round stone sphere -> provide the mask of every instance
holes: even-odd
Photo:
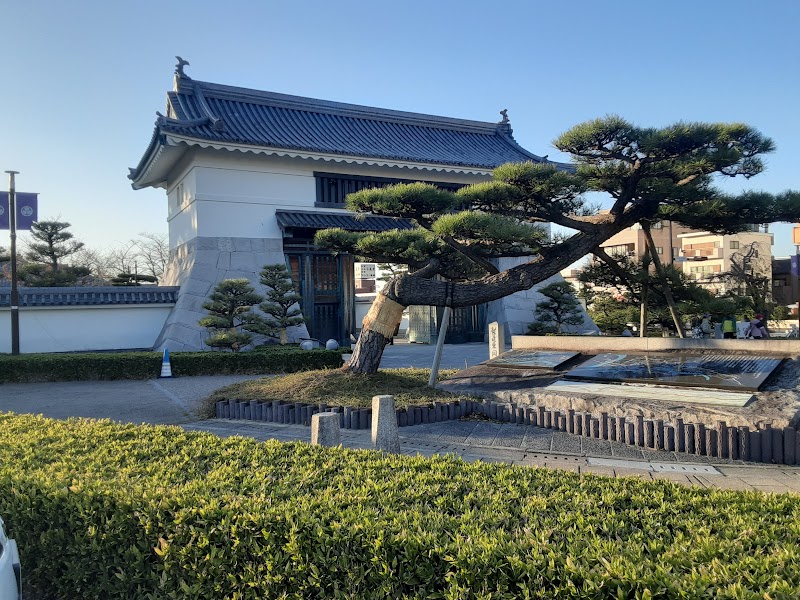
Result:
[[[328,350],[338,350],[340,346],[338,342],[337,341],[333,339],[328,339],[324,347]]]
[[[309,340],[305,340],[300,343],[300,348],[303,350],[311,350],[315,347],[313,342]]]

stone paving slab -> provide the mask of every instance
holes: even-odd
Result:
[[[646,460],[641,449],[631,448],[630,455],[622,457],[611,452],[614,444],[592,446],[601,456],[594,456],[583,453],[560,453],[550,448],[538,451],[525,447],[534,440],[547,440],[550,446],[556,435],[570,435],[553,431],[521,426],[502,426],[496,423],[466,421],[452,424],[445,430],[462,432],[480,430],[484,434],[477,437],[484,443],[452,443],[441,432],[444,424],[432,424],[401,428],[401,454],[430,456],[449,454],[459,456],[469,462],[503,463],[529,467],[552,468],[597,475],[619,477],[634,477],[645,480],[665,480],[680,484],[698,487],[773,493],[800,493],[800,468],[741,463],[712,465],[703,457],[690,457],[698,460],[684,460],[688,455],[654,451],[648,451],[651,460]],[[261,440],[274,439],[285,441],[310,441],[310,428],[302,426],[254,423],[250,421],[213,419],[184,424],[185,430],[206,431],[223,437],[241,435]],[[342,445],[349,448],[364,449],[372,448],[369,430],[343,430]],[[525,430],[522,446],[502,446],[497,437],[504,427],[515,427]],[[519,436],[515,434],[508,439],[515,445]],[[467,442],[476,438],[469,435]],[[668,455],[673,457],[669,460],[663,460]]]

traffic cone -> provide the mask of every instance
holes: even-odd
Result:
[[[170,356],[167,348],[165,348],[163,354],[160,378],[172,378],[172,371],[171,367]]]

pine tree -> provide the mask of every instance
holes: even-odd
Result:
[[[158,278],[156,276],[134,273],[120,273],[111,279],[111,286],[141,286],[142,282],[154,284],[158,282]]]
[[[243,328],[256,325],[260,322],[260,317],[251,311],[252,307],[262,301],[263,297],[257,293],[247,279],[227,279],[218,283],[208,301],[202,305],[210,314],[199,321],[199,325],[208,328],[212,335],[205,342],[207,346],[229,349],[233,352],[237,352],[252,341],[252,335],[242,331]]]
[[[554,323],[557,333],[563,333],[563,326],[580,326],[584,320],[580,309],[580,305],[574,296],[574,290],[570,284],[565,282],[554,282],[537,290],[546,298],[535,305],[535,314],[540,322],[546,324]]]
[[[73,239],[73,234],[66,230],[71,226],[69,222],[49,221],[39,221],[32,224],[30,232],[34,241],[28,244],[28,249],[25,254],[26,264],[20,268],[18,274],[20,282],[24,285],[45,287],[66,286],[75,285],[80,278],[88,276],[92,271],[87,267],[79,265],[64,265],[62,260],[77,253],[83,248],[84,244]]]
[[[244,327],[249,331],[280,339],[281,344],[287,344],[287,328],[299,325],[305,322],[298,305],[301,300],[300,294],[296,293],[293,282],[287,268],[284,264],[265,265],[260,274],[260,283],[267,288],[265,299],[258,308],[267,316],[257,323]]]
[[[578,125],[553,141],[557,149],[572,156],[575,168],[559,170],[551,163],[506,164],[494,169],[492,181],[468,186],[454,193],[417,183],[362,190],[346,197],[347,208],[356,212],[405,218],[414,221],[415,229],[368,233],[331,229],[318,232],[315,239],[318,246],[351,253],[370,261],[404,263],[414,271],[391,279],[377,296],[373,307],[378,316],[364,326],[348,367],[352,373],[376,373],[385,347],[404,308],[411,305],[464,307],[485,303],[532,287],[597,249],[613,235],[632,226],[667,219],[693,228],[717,231],[741,231],[747,224],[800,220],[800,193],[791,191],[775,195],[760,191],[729,195],[712,186],[714,176],[751,177],[764,170],[761,155],[773,151],[773,142],[749,126],[735,123],[679,123],[663,128],[641,128],[613,115]],[[609,195],[611,210],[601,214],[583,197],[586,190]],[[553,223],[576,232],[569,237],[549,240],[535,223]],[[501,272],[496,265],[498,258],[528,256],[531,260]],[[658,274],[662,273],[661,261],[651,252]],[[674,306],[668,286],[663,288],[669,304]]]

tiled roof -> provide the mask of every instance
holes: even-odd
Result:
[[[138,166],[129,175],[137,187],[154,184],[146,176],[151,163],[159,158],[159,151],[166,145],[166,136],[178,136],[187,144],[237,145],[304,152],[488,170],[507,162],[543,162],[547,159],[529,152],[515,142],[507,118],[498,123],[465,120],[340,103],[197,81],[177,74],[175,90],[168,93],[166,116],[159,115],[151,142]]]
[[[302,211],[276,211],[276,218],[280,227],[317,229],[340,228],[351,231],[387,231],[395,229],[413,229],[412,223],[405,219],[382,216],[366,215],[362,219],[356,218],[356,215],[343,212],[333,213]]]
[[[19,287],[20,307],[59,306],[121,305],[166,304],[175,304],[180,287],[152,286],[111,286],[107,287]],[[10,307],[10,288],[0,288],[0,307]]]

